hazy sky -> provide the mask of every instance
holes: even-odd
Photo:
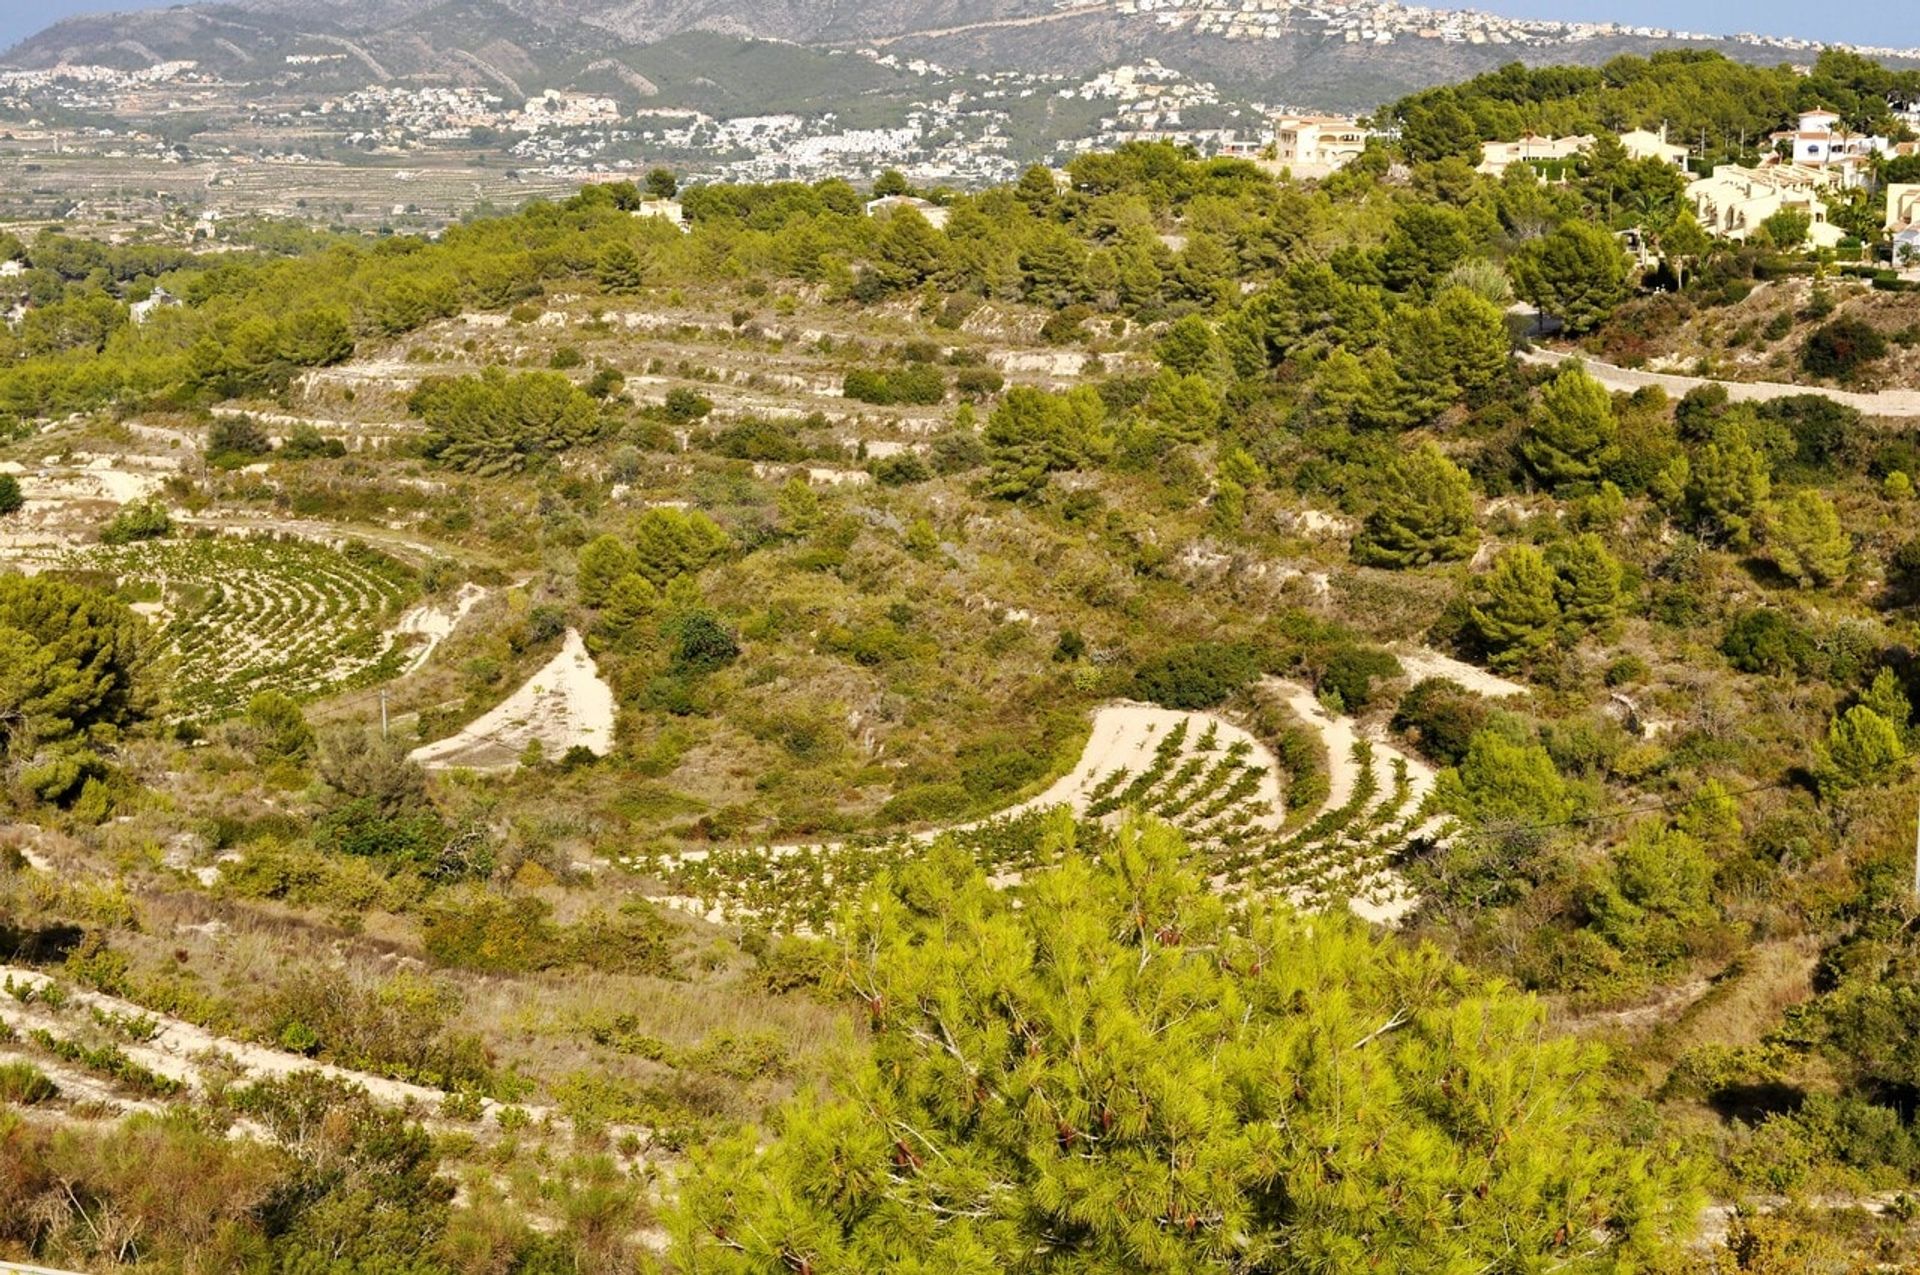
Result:
[[[1831,8],[1788,0],[1474,0],[1470,6],[1518,16],[1610,20],[1719,33],[1747,31],[1843,40],[1864,44],[1897,47],[1920,46],[1920,6],[1912,0],[1848,0]],[[65,16],[79,12],[150,7],[179,0],[0,0],[0,50]],[[329,0],[311,0],[323,7]]]

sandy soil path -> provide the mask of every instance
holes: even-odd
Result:
[[[1726,388],[1730,402],[1758,402],[1812,394],[1849,406],[1869,416],[1920,418],[1920,391],[1901,389],[1867,393],[1774,382],[1743,382],[1627,369],[1571,354],[1535,349],[1520,353],[1521,361],[1547,367],[1570,361],[1583,362],[1590,375],[1611,390],[1627,392],[1650,386],[1659,387],[1676,398],[1700,386],[1717,385]]]
[[[613,748],[616,706],[612,690],[602,678],[578,631],[569,630],[560,652],[506,700],[452,736],[414,749],[412,759],[431,769],[507,770],[516,767],[530,743],[538,742],[546,758],[557,760],[574,747],[584,747],[603,757]]]
[[[1479,667],[1426,648],[1395,648],[1393,652],[1412,682],[1433,678],[1452,680],[1466,689],[1491,698],[1511,698],[1529,693],[1528,687]]]
[[[217,1062],[227,1077],[254,1081],[281,1078],[301,1073],[316,1073],[361,1087],[376,1102],[410,1109],[432,1126],[473,1128],[437,1116],[447,1095],[440,1090],[320,1062],[296,1054],[220,1036],[187,1021],[150,1011],[136,1003],[64,984],[65,998],[57,1011],[36,1000],[25,1004],[10,996],[0,996],[0,1020],[23,1035],[38,1027],[63,1037],[70,1035],[76,1014],[93,1011],[152,1020],[159,1026],[148,1042],[117,1041],[117,1045],[132,1061],[197,1093],[205,1088],[202,1062]],[[108,1081],[37,1054],[20,1054],[48,1075],[67,1097],[104,1099],[124,1111],[159,1109],[160,1103],[121,1096]],[[40,987],[54,981],[42,971],[0,964],[0,983]],[[516,1107],[533,1125],[566,1123],[568,1117],[557,1108],[522,1103]],[[497,1118],[507,1105],[488,1098],[480,1100],[482,1119]],[[610,1133],[649,1133],[638,1126],[613,1126]]]
[[[400,618],[393,632],[398,635],[417,635],[425,638],[412,655],[400,676],[407,676],[424,667],[436,649],[487,595],[490,590],[470,582],[462,585],[453,598],[445,602],[425,603],[410,610]]]
[[[136,1062],[159,1075],[197,1090],[202,1085],[199,1060],[216,1054],[224,1056],[253,1078],[278,1078],[308,1070],[363,1086],[374,1099],[394,1105],[412,1105],[434,1112],[445,1096],[441,1091],[321,1063],[297,1055],[221,1037],[186,1021],[151,1013],[135,1003],[65,985],[66,995],[63,1007],[154,1019],[159,1025],[156,1033],[147,1043],[118,1042],[119,1047]],[[23,1004],[10,997],[0,1000],[0,1018],[22,1034],[39,1027],[64,1036],[69,1030],[61,1014],[36,1001]],[[0,966],[0,982],[9,979],[17,986],[43,987],[54,980],[39,971],[15,966]]]

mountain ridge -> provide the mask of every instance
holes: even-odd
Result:
[[[1615,56],[1678,47],[1718,50],[1745,62],[1794,61],[1795,46],[1725,38],[1652,34],[1599,24],[1538,23],[1466,11],[1425,10],[1374,0],[1335,9],[1180,9],[1142,12],[1117,0],[1072,6],[1033,0],[891,0],[857,6],[836,0],[349,0],[317,14],[298,0],[221,0],[138,13],[85,15],[64,20],[0,54],[0,66],[29,71],[82,63],[135,71],[156,62],[191,61],[212,75],[271,91],[326,91],[368,83],[468,84],[523,94],[587,87],[639,102],[649,77],[632,62],[633,50],[692,33],[845,49],[871,47],[973,73],[1007,70],[1075,76],[1152,58],[1198,79],[1229,84],[1261,101],[1364,111],[1411,91],[1485,72],[1511,61],[1599,64]]]

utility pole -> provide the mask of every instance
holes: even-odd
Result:
[[[379,692],[381,715],[382,737],[384,741],[390,738],[388,707],[388,697],[386,689],[382,688]],[[1916,871],[1920,873],[1920,863],[1917,863]]]

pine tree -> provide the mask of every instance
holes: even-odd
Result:
[[[1433,307],[1408,305],[1397,311],[1390,325],[1388,341],[1392,370],[1400,381],[1396,414],[1409,425],[1430,421],[1452,406],[1463,393],[1455,375],[1457,361],[1452,343],[1452,336]]]
[[[1912,712],[1911,702],[1898,676],[1889,668],[1882,668],[1876,674],[1867,691],[1861,695],[1860,703],[1885,719],[1904,735],[1911,724]]]
[[[648,509],[636,523],[634,537],[638,558],[637,572],[657,588],[663,588],[677,578],[696,573],[730,549],[731,542],[724,530],[703,512],[666,507]]]
[[[0,575],[0,750],[20,761],[42,746],[111,738],[140,717],[144,699],[140,688],[148,664],[142,648],[143,626],[122,601],[113,596],[48,575]]]
[[[1453,285],[1442,291],[1432,307],[1438,324],[1438,341],[1449,360],[1452,380],[1469,403],[1481,402],[1510,369],[1512,345],[1504,312],[1501,307],[1465,286]]]
[[[1492,571],[1480,582],[1479,595],[1469,612],[1473,628],[1495,667],[1512,668],[1524,664],[1544,651],[1558,633],[1561,617],[1556,595],[1558,580],[1542,553],[1531,546],[1520,545],[1505,549],[1495,561]]]
[[[1330,424],[1350,424],[1358,418],[1371,391],[1371,382],[1366,365],[1345,347],[1332,349],[1315,371],[1309,384],[1309,394],[1318,415]]]
[[[1852,707],[1831,721],[1826,739],[1815,744],[1815,778],[1823,797],[1831,798],[1860,787],[1886,782],[1904,765],[1907,751],[1894,724],[1865,704]]]
[[[646,630],[659,613],[661,604],[660,592],[644,577],[636,573],[629,573],[612,582],[602,599],[597,632],[618,646],[631,646]]]
[[[616,293],[630,293],[639,291],[647,284],[648,262],[632,245],[623,241],[615,241],[603,251],[595,267],[596,279],[605,290]]]
[[[1546,558],[1555,575],[1555,595],[1561,609],[1564,624],[1572,631],[1603,631],[1615,621],[1619,611],[1624,573],[1622,565],[1597,535],[1587,533],[1556,543],[1549,548]]]
[[[1715,534],[1730,547],[1744,549],[1752,544],[1755,520],[1764,506],[1770,491],[1770,477],[1765,457],[1751,445],[1745,425],[1739,418],[1729,418],[1716,425],[1713,440],[1699,448],[1687,472],[1685,504],[1697,524]]]
[[[1044,488],[1051,473],[1078,468],[1105,455],[1112,445],[1104,426],[1106,410],[1096,391],[1086,386],[1060,395],[1025,386],[1014,386],[990,415],[983,434],[992,471],[987,485],[992,494],[1013,500],[1032,496]]]
[[[1701,844],[1685,832],[1650,822],[1637,825],[1581,900],[1595,931],[1619,950],[1656,966],[1666,966],[1686,954],[1686,935],[1719,919],[1711,899],[1713,865]]]
[[[1199,443],[1211,437],[1219,426],[1222,405],[1220,398],[1206,378],[1192,374],[1177,374],[1164,369],[1150,384],[1143,406],[1148,416],[1175,442],[1189,445]]]
[[[1433,444],[1429,443],[1395,457],[1384,474],[1380,499],[1353,543],[1353,560],[1364,565],[1400,568],[1469,558],[1479,543],[1469,476],[1445,457]]]
[[[1529,469],[1542,484],[1553,489],[1596,482],[1614,455],[1617,429],[1610,392],[1577,364],[1564,367],[1543,390],[1530,416],[1519,449]]]
[[[842,1067],[828,1095],[789,1103],[771,1140],[749,1131],[700,1158],[686,1176],[672,1223],[679,1268],[725,1275],[989,1274],[1180,1275],[1368,1270],[1618,1270],[1662,1261],[1674,1234],[1691,1229],[1695,1204],[1684,1169],[1619,1142],[1597,1046],[1543,1032],[1539,1003],[1464,972],[1433,948],[1378,939],[1344,912],[1304,918],[1281,904],[1227,905],[1184,865],[1178,835],[1161,824],[1124,826],[1094,861],[1076,853],[1072,823],[1060,819],[1033,850],[1049,867],[998,893],[957,845],[940,845],[844,913],[838,940],[846,989],[868,1023],[872,1054]]]
[[[1851,553],[1851,542],[1832,503],[1815,488],[1800,488],[1776,505],[1767,524],[1767,544],[1776,567],[1803,587],[1836,585],[1846,579]]]
[[[577,557],[577,590],[581,603],[589,607],[599,607],[604,603],[611,587],[620,578],[638,571],[640,564],[639,553],[632,547],[612,534],[602,534],[582,547]]]
[[[1606,228],[1571,219],[1547,235],[1524,244],[1508,261],[1517,292],[1545,313],[1561,319],[1569,333],[1578,335],[1600,325],[1627,297],[1631,289],[1627,259],[1613,235]]]

